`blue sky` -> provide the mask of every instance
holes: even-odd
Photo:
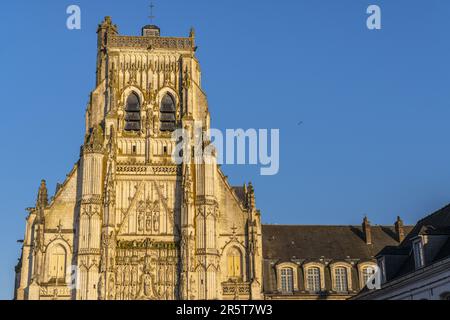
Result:
[[[203,73],[203,86],[208,95],[213,126],[217,128],[280,128],[280,173],[272,177],[260,176],[258,166],[223,166],[232,184],[239,185],[251,180],[256,188],[257,203],[265,223],[294,224],[360,224],[365,213],[374,224],[392,224],[398,214],[409,224],[450,202],[450,156],[448,124],[450,117],[450,2],[445,0],[378,0],[206,1],[155,1],[156,22],[166,36],[186,36],[191,26],[196,28],[198,51]],[[3,1],[0,13],[0,79],[2,122],[0,133],[2,140],[0,163],[0,299],[11,299],[13,289],[13,268],[19,256],[20,246],[15,240],[23,238],[27,207],[33,206],[40,180],[46,178],[52,194],[57,182],[63,182],[78,157],[84,130],[84,114],[89,92],[95,87],[96,27],[105,15],[110,15],[122,34],[137,35],[143,25],[148,24],[149,1],[113,1],[109,0],[71,1],[17,1]],[[82,28],[79,32],[66,30],[66,8],[72,4],[80,5],[82,12]],[[382,12],[382,31],[369,31],[366,27],[366,8],[371,4],[380,5]]]

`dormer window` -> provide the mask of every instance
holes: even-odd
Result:
[[[168,93],[166,93],[161,102],[160,111],[160,131],[167,131],[171,132],[175,130],[176,128],[176,109],[175,102],[172,96]]]
[[[369,267],[364,267],[362,270],[362,287],[367,286],[368,282],[372,280],[375,273],[375,267],[371,266],[367,266]]]
[[[348,290],[348,281],[347,268],[343,267],[338,267],[334,269],[335,273],[335,288],[337,292],[347,292]]]
[[[424,267],[424,256],[422,240],[420,238],[413,243],[413,250],[415,265],[416,269],[418,269]]]
[[[298,285],[299,282],[298,277],[298,265],[292,262],[285,262],[277,264],[276,268],[277,280],[277,289],[280,293],[285,294],[293,294],[294,292],[299,290]]]
[[[313,292],[319,292],[321,289],[321,284],[320,269],[317,267],[310,267],[312,268],[308,268],[306,273],[307,287],[308,291]]]
[[[140,131],[141,128],[140,103],[138,96],[133,92],[128,96],[125,109],[125,131]]]
[[[282,268],[281,271],[281,289],[283,293],[292,293],[293,291],[293,281],[294,283],[293,276],[293,269],[288,267],[289,268]]]

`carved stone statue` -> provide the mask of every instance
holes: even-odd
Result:
[[[146,217],[146,228],[147,232],[151,232],[152,221],[152,217],[150,212],[147,212]]]
[[[139,299],[142,300],[153,300],[157,299],[157,295],[155,287],[153,275],[148,271],[146,271],[141,277],[141,286],[139,295]]]
[[[109,290],[108,299],[110,300],[114,300],[115,298],[115,280],[113,275],[112,274],[109,278]]]
[[[144,229],[144,214],[143,212],[139,212],[138,215],[138,229],[139,231],[143,231]]]
[[[104,284],[104,276],[102,275],[100,275],[98,285],[98,295],[100,300],[104,300],[105,299]]]

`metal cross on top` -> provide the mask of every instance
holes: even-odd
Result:
[[[150,23],[153,23],[153,19],[156,17],[153,15],[153,10],[155,6],[154,6],[153,2],[151,2],[150,7],[150,13],[149,20],[150,18]]]

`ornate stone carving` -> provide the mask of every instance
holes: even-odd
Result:
[[[99,28],[97,75],[97,86],[92,93],[86,115],[87,131],[81,151],[81,159],[66,183],[57,192],[54,202],[48,203],[46,191],[41,187],[40,197],[27,222],[27,233],[34,236],[24,240],[22,261],[17,273],[23,275],[20,292],[36,291],[39,299],[40,277],[46,266],[45,246],[49,240],[66,241],[67,260],[74,263],[81,274],[75,298],[67,295],[60,288],[42,287],[42,297],[58,299],[176,299],[181,297],[191,299],[205,297],[222,298],[220,283],[225,279],[221,270],[226,269],[220,249],[232,242],[242,248],[243,252],[257,253],[261,246],[258,232],[246,231],[247,215],[254,214],[243,209],[230,191],[231,187],[223,183],[220,168],[213,174],[207,174],[204,168],[195,164],[176,165],[169,154],[175,146],[171,132],[160,131],[160,94],[170,91],[176,98],[170,116],[170,123],[174,115],[177,127],[209,118],[207,100],[200,84],[200,68],[194,54],[194,31],[189,38],[139,37],[119,35],[108,17]],[[124,129],[124,122],[131,116],[125,112],[126,94],[133,90],[139,95],[140,109],[133,111],[141,116],[129,121],[141,121],[140,131],[128,132]],[[230,297],[234,293],[247,294],[243,285],[235,290],[227,285],[223,291]],[[233,223],[238,227],[239,235],[228,230]],[[215,185],[212,191],[205,195],[205,186]],[[200,265],[205,267],[206,276],[197,270]],[[58,223],[59,218],[64,224],[64,229]],[[251,224],[252,230],[261,226]],[[251,278],[248,272],[245,279]]]
[[[146,37],[130,36],[110,35],[109,33],[107,42],[109,47],[125,48],[146,49],[163,49],[186,50],[193,50],[193,40],[190,38],[159,37]]]
[[[92,129],[90,133],[86,136],[85,143],[83,150],[86,153],[102,152],[103,150],[103,145],[104,139],[103,128],[99,125]]]

